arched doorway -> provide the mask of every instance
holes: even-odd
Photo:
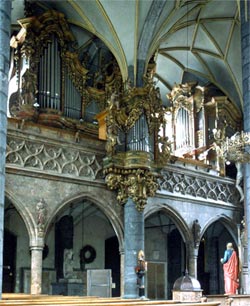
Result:
[[[147,297],[151,299],[172,299],[172,291],[174,282],[185,272],[185,260],[186,254],[184,242],[175,222],[166,212],[160,210],[160,211],[155,212],[145,219],[145,249],[146,259],[148,263],[148,271],[146,276],[147,280]]]
[[[238,252],[237,246],[225,223],[221,219],[212,223],[206,230],[201,239],[198,255],[197,266],[197,277],[201,285],[204,294],[224,294],[224,282],[223,267],[219,260],[224,256],[225,247],[228,242],[232,242],[234,245],[236,251]]]
[[[8,230],[4,230],[4,238],[3,259],[3,277],[2,292],[7,293],[13,293],[15,289],[16,266],[16,254],[17,240],[17,236],[9,231]]]
[[[114,236],[107,239],[106,238],[105,245],[105,269],[111,269],[112,273],[112,283],[114,284],[112,290],[112,296],[115,297],[119,297],[120,295],[120,263],[119,248],[119,244],[118,240],[116,236]]]
[[[30,275],[30,264],[29,241],[29,236],[24,222],[18,211],[12,202],[7,198],[5,198],[4,221],[4,232],[3,255],[3,286],[2,291],[3,293],[24,292],[29,285]]]

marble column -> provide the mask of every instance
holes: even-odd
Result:
[[[1,0],[0,3],[0,255],[0,298],[2,294],[2,281],[3,259],[2,255],[3,253],[3,248],[4,212],[5,186],[5,158],[6,146],[7,124],[7,110],[8,88],[9,59],[10,47],[10,43],[11,5],[12,1],[6,0]]]
[[[250,2],[240,1],[241,5],[241,41],[242,63],[243,99],[244,128],[245,132],[250,132],[250,55],[250,17],[248,11],[250,7]],[[249,228],[250,224],[250,163],[245,163],[244,180],[244,191],[245,215],[247,235],[247,250],[248,256],[247,260],[248,264],[248,280],[245,289],[248,295],[250,292],[250,256],[250,232]],[[250,151],[250,148],[247,148],[247,151]],[[247,13],[247,17],[245,13]],[[247,4],[247,6],[244,5]]]
[[[30,289],[31,294],[41,294],[42,292],[42,261],[43,251],[43,247],[39,242],[39,245],[34,245],[30,247],[31,253],[31,291]]]
[[[129,198],[124,208],[124,212],[125,244],[124,253],[125,257],[124,264],[124,298],[139,298],[139,288],[137,282],[137,276],[135,272],[135,268],[138,263],[138,253],[140,250],[144,250],[144,214],[136,209],[134,202]]]

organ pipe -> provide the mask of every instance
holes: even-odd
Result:
[[[60,110],[61,81],[61,67],[60,52],[58,43],[57,39],[53,34],[51,40],[43,50],[41,57],[40,55],[39,70],[39,82],[38,101],[41,108],[48,108],[53,109]]]
[[[128,133],[128,146],[130,150],[138,151],[142,151],[149,152],[149,133],[148,129],[147,122],[144,115],[142,115],[135,123]]]
[[[46,108],[58,110],[62,110],[65,116],[76,119],[80,119],[81,115],[81,95],[74,85],[72,73],[69,70],[65,64],[61,65],[60,49],[58,41],[55,35],[53,35],[50,42],[48,44],[44,49],[42,54],[40,58],[39,69],[39,92],[38,96],[39,104],[41,108]]]

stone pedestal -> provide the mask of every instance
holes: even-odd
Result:
[[[202,290],[190,291],[174,291],[173,289],[173,299],[174,301],[178,301],[188,303],[201,302],[202,294]]]
[[[52,288],[52,294],[55,295],[74,296],[83,296],[83,283],[81,280],[77,279],[60,279],[59,282],[51,284]]]
[[[190,276],[189,275],[187,269],[185,275],[185,276],[178,278],[175,282],[173,288],[173,300],[182,302],[187,303],[192,303],[201,302],[202,295],[202,291],[203,291],[200,286],[200,284],[198,280]]]

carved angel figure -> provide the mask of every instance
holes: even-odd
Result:
[[[161,148],[159,152],[159,158],[160,162],[167,162],[169,160],[171,153],[171,146],[172,142],[170,141],[168,136],[159,136],[158,143],[161,144]]]

